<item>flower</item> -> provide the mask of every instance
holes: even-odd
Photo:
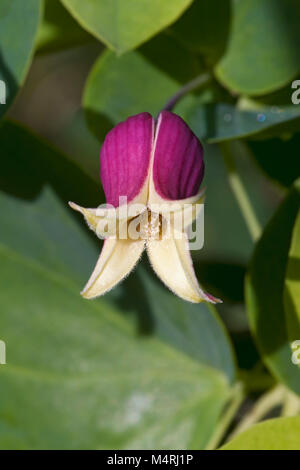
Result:
[[[95,298],[105,293],[127,276],[137,263],[145,248],[153,268],[160,279],[176,294],[183,299],[193,302],[205,301],[215,303],[219,300],[201,290],[195,275],[189,249],[187,230],[203,208],[203,192],[198,192],[204,173],[203,150],[198,139],[180,117],[168,111],[161,111],[156,123],[149,113],[142,113],[129,118],[112,129],[107,135],[103,144],[100,157],[101,169],[100,174],[106,198],[106,206],[95,209],[89,209],[70,203],[71,207],[83,214],[89,226],[100,237],[105,238],[103,247],[94,271],[81,294],[86,298]]]

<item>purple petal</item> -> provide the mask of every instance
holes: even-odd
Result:
[[[167,111],[164,111],[159,115],[153,167],[153,179],[155,188],[158,194],[163,198],[171,200],[184,199],[195,195],[198,191],[204,175],[203,149],[201,143],[186,124],[179,116]]]
[[[101,149],[100,158],[100,175],[106,198],[106,202],[116,207],[119,205],[119,196],[127,196],[127,202],[130,202],[133,198],[139,194],[147,177],[153,140],[154,126],[154,121],[152,117],[149,113],[142,113],[131,117],[119,124],[108,133]]]

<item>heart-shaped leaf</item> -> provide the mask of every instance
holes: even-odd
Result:
[[[192,0],[172,0],[172,2],[163,2],[159,0],[86,0],[60,0],[84,28],[118,53],[122,53],[135,48],[142,43],[176,20],[192,2]]]

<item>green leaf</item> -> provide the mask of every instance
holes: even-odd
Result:
[[[296,393],[300,394],[300,371],[291,361],[291,351],[286,318],[283,295],[288,256],[294,224],[300,207],[300,180],[298,179],[275,214],[266,228],[256,247],[246,282],[246,291],[247,307],[250,325],[264,361],[276,378],[292,389]]]
[[[19,88],[23,83],[31,61],[37,32],[40,20],[41,12],[41,0],[28,0],[24,2],[23,0],[2,0],[0,6],[0,80],[4,82],[5,86],[5,91],[1,85],[0,108],[0,117],[4,114],[12,102]],[[5,97],[3,101],[3,93]],[[5,104],[1,103],[5,100]]]
[[[66,202],[62,205],[47,185],[50,185],[63,200],[71,195],[83,199],[90,181],[94,198],[95,183],[85,175],[79,176],[80,169],[66,158],[25,130],[11,123],[6,123],[1,127],[5,167],[0,184],[0,207],[2,216],[0,240],[1,269],[0,274],[1,308],[0,331],[7,348],[7,364],[0,369],[1,400],[0,405],[0,447],[8,449],[87,449],[204,448],[213,433],[222,409],[229,396],[229,380],[234,378],[231,351],[222,327],[216,317],[207,310],[189,311],[189,304],[173,302],[173,296],[167,292],[160,294],[165,308],[151,306],[150,313],[160,316],[160,324],[146,335],[138,333],[135,322],[129,320],[119,308],[111,306],[110,296],[96,301],[83,301],[79,293],[95,262],[99,251],[82,221],[79,226]],[[160,289],[150,287],[151,291],[142,298],[145,313],[148,295],[152,296]],[[136,283],[135,297],[142,292]],[[197,326],[197,333],[192,330],[192,319]],[[199,314],[199,320],[191,318]]]
[[[216,68],[216,75],[224,85],[237,92],[252,95],[259,95],[267,93],[282,87],[294,78],[300,72],[300,38],[299,34],[300,6],[298,0],[234,0],[233,7],[232,29],[226,53]]]
[[[289,337],[291,341],[300,339],[300,211],[299,209],[293,231],[291,244],[289,252],[286,275],[284,297],[288,331]]]
[[[192,0],[172,0],[172,2],[163,2],[159,0],[87,0],[83,2],[80,0],[60,0],[84,28],[107,45],[118,53],[122,53],[135,48],[142,43],[146,41],[170,24],[175,21],[192,2]]]
[[[300,177],[300,160],[298,155],[298,151],[300,143],[300,133],[298,133],[287,139],[276,138],[262,141],[249,141],[247,144],[251,151],[256,161],[268,176],[278,182],[283,186],[288,187],[292,184],[294,180]]]
[[[37,46],[38,52],[50,52],[69,47],[73,47],[77,45],[86,43],[94,40],[95,39],[82,28],[78,24],[61,4],[60,0],[45,0],[45,9],[43,21],[40,27],[37,40]]]
[[[262,107],[255,110],[248,110],[240,108],[231,104],[221,103],[210,103],[204,104],[196,100],[182,102],[177,106],[176,111],[179,114],[187,121],[197,135],[211,143],[221,142],[228,140],[239,139],[248,137],[259,138],[263,138],[281,135],[287,132],[289,133],[299,129],[300,119],[300,108],[294,105],[278,107],[274,106]]]
[[[248,430],[242,433],[221,448],[221,450],[300,450],[300,417],[288,417],[269,420],[255,425]]]

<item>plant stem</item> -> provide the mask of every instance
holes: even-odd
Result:
[[[189,82],[181,88],[179,90],[176,94],[174,94],[166,104],[163,109],[163,110],[172,111],[174,107],[177,103],[182,98],[188,93],[202,86],[211,80],[211,76],[207,73],[204,73]]]
[[[206,447],[206,450],[212,450],[217,448],[221,442],[231,422],[242,403],[244,399],[244,392],[241,383],[237,383],[234,387],[232,391],[232,399],[227,409],[224,413],[219,423],[215,432]]]
[[[229,183],[238,203],[243,216],[250,234],[253,241],[256,241],[259,237],[261,233],[261,227],[250,201],[243,183],[238,173],[233,154],[231,148],[230,143],[224,142],[220,144],[223,155],[225,164],[228,171]]]
[[[229,436],[228,440],[230,440],[238,434],[248,429],[249,427],[258,422],[263,418],[273,409],[277,406],[282,404],[286,393],[284,388],[282,385],[278,385],[270,391],[266,392],[255,404],[251,410],[241,421],[235,429]]]

